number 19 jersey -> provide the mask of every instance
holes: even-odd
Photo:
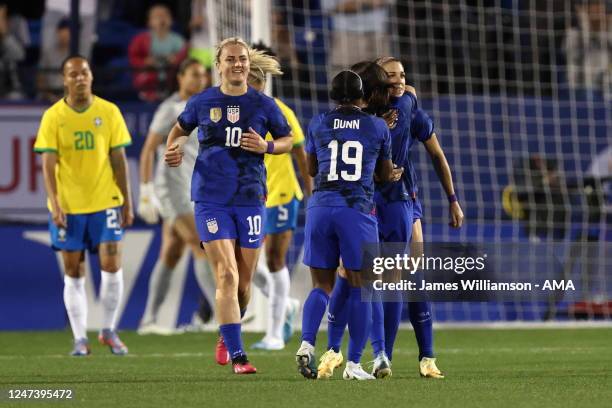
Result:
[[[240,147],[241,133],[248,132],[250,127],[263,136],[269,132],[274,139],[290,135],[290,129],[285,118],[273,99],[249,87],[245,95],[233,96],[223,94],[218,86],[206,90],[190,98],[184,110],[178,117],[178,124],[186,131],[191,131],[197,127],[200,147],[194,168],[191,186],[191,195],[192,201],[232,206],[246,206],[261,205],[266,200],[266,172],[263,159],[265,155],[248,152]]]
[[[377,161],[391,159],[391,144],[389,130],[384,120],[370,115],[357,108],[340,107],[313,118],[309,126],[306,150],[310,155],[316,155],[318,166],[313,197],[309,201],[309,208],[317,206],[348,207],[367,213],[373,211],[374,175]]]

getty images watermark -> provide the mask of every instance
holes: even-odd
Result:
[[[412,248],[413,256],[410,255],[410,246],[405,243],[368,244],[365,249],[362,273],[362,286],[380,294],[382,300],[443,301],[550,301],[554,299],[584,299],[598,294],[607,296],[612,278],[612,261],[605,255],[612,253],[612,243],[606,242],[592,243],[558,242],[554,243],[493,243],[471,244],[445,243],[426,243]]]

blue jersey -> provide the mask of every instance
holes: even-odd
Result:
[[[411,142],[408,149],[407,164],[404,173],[408,176],[403,180],[406,185],[406,189],[410,192],[412,196],[416,197],[418,191],[416,170],[410,157],[411,153],[411,149],[416,139],[424,143],[431,138],[434,130],[434,126],[433,121],[426,112],[421,109],[416,109],[413,113],[411,124]]]
[[[394,164],[405,169],[400,181],[391,183],[385,183],[377,184],[375,199],[378,204],[383,204],[387,202],[411,200],[416,191],[416,174],[410,158],[410,150],[416,139],[425,142],[431,134],[425,136],[421,130],[424,126],[421,122],[415,125],[415,121],[423,120],[422,115],[416,113],[419,111],[416,98],[414,94],[407,92],[401,98],[392,98],[390,108],[396,110],[398,117],[396,122],[391,130],[392,150],[392,159]]]
[[[372,212],[374,205],[373,201],[374,185],[373,176],[378,160],[387,160],[391,158],[391,144],[389,130],[384,120],[370,115],[357,108],[338,108],[314,117],[309,125],[306,151],[312,155],[316,155],[318,166],[313,197],[309,201],[309,207],[319,206],[350,207],[363,212]]]
[[[266,172],[264,164],[264,155],[248,152],[240,147],[241,135],[251,127],[264,137],[268,132],[275,138],[290,135],[290,129],[282,113],[273,99],[249,87],[246,94],[239,96],[231,96],[223,94],[218,87],[212,87],[190,98],[184,110],[178,117],[178,123],[186,131],[190,132],[197,127],[200,146],[193,173],[191,185],[191,197],[192,201],[234,206],[246,206],[259,205],[266,200]]]

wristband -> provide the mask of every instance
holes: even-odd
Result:
[[[452,194],[448,196],[449,205],[450,204],[451,204],[458,201],[458,199],[456,195],[457,194]]]
[[[267,144],[267,148],[266,153],[271,154],[274,152],[275,146],[273,141],[268,141]]]

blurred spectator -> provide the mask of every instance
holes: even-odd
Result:
[[[17,63],[23,59],[25,55],[24,49],[20,43],[9,31],[9,27],[7,13],[7,7],[4,5],[0,5],[0,98],[13,99],[18,99],[23,97],[17,71]]]
[[[391,55],[391,45],[388,33],[389,23],[389,6],[393,4],[395,0],[322,0],[322,10],[329,14],[332,19],[333,28],[329,55],[332,74],[357,62],[365,60],[372,60],[380,56]]]
[[[214,62],[215,50],[215,45],[213,41],[210,22],[208,16],[212,15],[211,10],[211,3],[207,0],[192,0],[191,20],[189,24],[191,35],[191,46],[189,52],[190,57],[194,58],[200,61],[207,69],[211,69]]]
[[[576,5],[576,12],[577,26],[569,28],[567,32],[566,47],[568,78],[569,83],[572,88],[581,88],[591,91],[595,90],[603,92],[608,98],[612,96],[612,9],[606,10],[606,0],[583,0]]]
[[[588,175],[598,180],[601,187],[601,189],[603,212],[607,214],[612,214],[612,146],[608,146],[595,157],[590,166],[587,172]]]
[[[41,53],[52,52],[56,46],[56,32],[59,22],[70,15],[71,11],[71,0],[46,0],[45,7],[45,12],[42,19],[42,46]],[[80,0],[80,8],[79,6],[80,18],[79,53],[89,59],[91,56],[93,45],[96,39],[95,37],[97,0]]]
[[[70,32],[69,21],[66,17],[58,23],[55,35],[55,43],[52,49],[43,50],[39,64],[39,70],[37,78],[37,86],[39,93],[38,98],[53,103],[63,97],[64,91],[63,78],[59,73],[62,62],[70,55]]]
[[[147,101],[157,101],[168,94],[170,86],[169,82],[173,77],[171,71],[179,64],[186,54],[185,40],[179,35],[171,31],[172,17],[170,10],[164,5],[154,5],[148,11],[148,24],[149,30],[134,37],[131,42],[128,50],[130,65],[134,69],[133,82],[139,93],[140,98]]]

